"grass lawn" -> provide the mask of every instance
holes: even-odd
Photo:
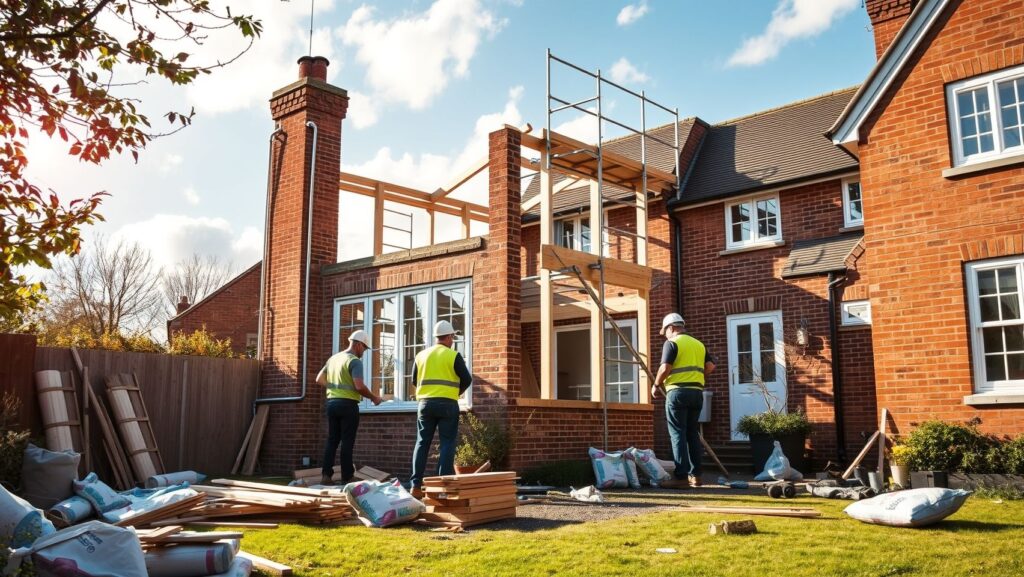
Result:
[[[657,500],[668,503],[814,507],[823,513],[822,519],[754,517],[760,533],[748,536],[708,535],[709,522],[746,517],[672,512],[653,513],[604,521],[570,524],[551,529],[521,531],[475,528],[464,534],[438,533],[414,526],[374,529],[352,526],[325,528],[284,525],[275,530],[246,530],[243,549],[293,566],[296,575],[306,577],[357,575],[503,576],[594,575],[771,577],[776,576],[1024,576],[1024,501],[997,502],[972,496],[959,512],[934,527],[919,529],[904,529],[862,524],[841,512],[849,502],[808,498],[780,501],[753,495],[700,497],[666,493]],[[676,554],[658,554],[655,548],[676,548]]]

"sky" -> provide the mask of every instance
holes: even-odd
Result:
[[[486,154],[486,134],[504,124],[545,126],[545,51],[601,74],[679,112],[680,118],[698,116],[711,124],[861,83],[874,63],[873,36],[861,0],[731,0],[727,2],[684,0],[392,0],[385,1],[313,0],[312,54],[329,58],[328,82],[348,90],[351,99],[342,139],[342,170],[433,191]],[[106,220],[84,231],[86,245],[99,235],[137,242],[150,249],[159,265],[169,267],[195,253],[215,255],[236,273],[259,261],[262,249],[268,142],[273,126],[267,102],[272,91],[297,79],[296,59],[310,52],[310,0],[229,0],[232,12],[254,14],[265,23],[262,36],[241,59],[187,87],[174,87],[156,80],[132,89],[159,128],[163,111],[196,109],[191,127],[153,142],[134,163],[130,157],[114,159],[97,168],[68,158],[65,143],[34,134],[29,144],[30,176],[67,200],[103,190],[110,194],[99,210]],[[367,255],[370,219],[359,217],[371,208],[368,199],[342,195],[339,256],[343,259]],[[236,34],[213,34],[189,62],[213,62],[231,55],[240,45]],[[555,69],[552,91],[568,101],[591,96],[592,81]],[[605,91],[605,112],[628,124],[639,125],[639,102],[620,93]],[[579,113],[562,112],[551,121],[558,131],[591,141],[597,124]],[[460,197],[481,202],[482,186],[468,186]],[[670,123],[673,117],[647,112],[649,126]],[[439,223],[445,234],[454,234],[455,223]],[[414,220],[418,242],[422,221]]]

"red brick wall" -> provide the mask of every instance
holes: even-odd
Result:
[[[888,47],[905,22],[913,8],[917,4],[917,0],[866,0],[865,7],[873,27],[875,43],[876,58],[880,57]]]
[[[755,299],[755,307],[749,312],[781,310],[786,351],[788,409],[805,411],[815,427],[810,442],[816,459],[834,459],[836,455],[831,370],[832,351],[829,340],[827,276],[821,275],[783,280],[781,274],[793,241],[834,236],[844,227],[840,179],[786,189],[780,192],[782,231],[786,246],[720,255],[725,248],[724,204],[720,203],[681,211],[682,229],[684,315],[689,332],[704,343],[719,361],[717,370],[708,377],[707,388],[714,393],[711,423],[705,425],[705,436],[712,442],[722,443],[729,440],[729,413],[727,311],[748,311],[747,299]],[[847,409],[856,413],[871,401],[863,374],[851,374],[854,384],[846,383]],[[795,335],[804,318],[812,338],[810,345],[803,349],[795,344]],[[844,351],[852,369],[853,357],[860,356],[856,338],[851,335]],[[847,428],[863,426],[858,419],[848,417]],[[847,434],[847,447],[859,447],[855,439]],[[844,332],[839,341],[847,340]]]
[[[945,179],[941,173],[952,165],[944,91],[944,83],[1024,62],[1024,1],[981,0],[953,3],[954,11],[926,40],[923,51],[913,60],[863,129],[860,153],[868,251],[872,256],[866,268],[870,278],[874,324],[872,333],[878,406],[889,408],[901,433],[924,419],[964,420],[979,417],[984,430],[1008,435],[1024,431],[1024,407],[973,408],[964,404],[963,397],[974,392],[964,288],[963,263],[988,257],[1023,254],[1021,232],[1024,228],[1024,169],[1020,165]]]
[[[168,337],[177,332],[191,333],[204,328],[218,339],[230,338],[233,352],[243,356],[246,352],[247,335],[258,333],[259,286],[261,265],[257,264],[230,281],[222,287],[172,320],[168,322]]]
[[[558,460],[583,460],[588,458],[587,450],[591,447],[604,448],[604,423],[602,410],[592,408],[578,409],[559,407],[514,406],[509,408],[509,426],[514,438],[514,444],[510,457],[510,463],[515,470],[521,471],[530,467]],[[652,409],[648,407],[634,410],[608,409],[608,450],[619,450],[634,446],[640,448],[651,448],[653,441],[651,421]]]

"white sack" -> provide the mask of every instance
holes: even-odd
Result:
[[[956,512],[970,495],[970,491],[941,488],[921,488],[882,494],[872,498],[855,502],[845,509],[845,513],[858,520],[868,523],[904,527],[919,527],[936,523]]]
[[[0,484],[0,546],[8,546],[14,548],[28,547],[40,537],[54,533],[55,529],[52,523],[43,516],[43,512],[24,500],[8,491]]]
[[[252,570],[252,561],[244,557],[237,557],[236,555],[228,571],[211,576],[212,577],[250,577]]]
[[[128,499],[115,491],[99,479],[95,472],[90,472],[82,481],[75,481],[73,485],[75,494],[89,501],[98,514],[102,514],[108,511],[126,506],[131,503]]]
[[[82,497],[75,495],[56,504],[47,511],[47,517],[55,522],[55,524],[63,528],[72,525],[74,525],[91,517],[93,513],[93,507],[91,503]]]
[[[426,506],[410,494],[397,479],[390,483],[371,480],[350,483],[345,486],[343,491],[362,522],[369,527],[386,527],[414,520],[422,513],[426,511]]]
[[[172,547],[162,547],[151,549],[145,553],[145,563],[149,577],[203,577],[228,571],[235,556],[232,545],[228,543],[219,542],[208,544],[199,544],[179,545]]]
[[[72,451],[52,451],[29,444],[23,454],[22,477],[23,497],[34,506],[44,510],[69,497],[74,494],[73,483],[77,478],[80,455]]]
[[[638,469],[646,475],[650,480],[652,486],[658,486],[659,482],[669,479],[671,476],[665,469],[660,462],[655,456],[654,451],[649,449],[643,450],[632,448],[631,453]]]
[[[591,447],[588,452],[594,470],[597,487],[602,489],[613,488],[624,488],[629,487],[629,478],[623,453],[606,453],[598,449]]]
[[[31,549],[31,555],[39,577],[148,577],[140,541],[133,529],[119,527],[94,520],[55,533],[36,542]]]
[[[603,503],[604,499],[603,494],[595,487],[593,485],[577,489],[570,487],[570,497],[581,502],[596,503]]]
[[[109,510],[101,515],[107,522],[116,523],[130,519],[134,517],[192,497],[198,494],[195,490],[190,488],[187,484],[183,485],[151,490],[147,489],[137,489],[119,494],[128,500],[128,504],[120,508]]]
[[[152,476],[147,479],[145,485],[147,489],[152,489],[177,485],[184,483],[194,484],[198,484],[206,479],[206,475],[189,470]]]
[[[801,473],[791,467],[788,458],[784,455],[779,441],[774,441],[774,448],[772,453],[765,464],[765,469],[755,477],[756,481],[787,480],[792,481],[801,480],[803,477]]]

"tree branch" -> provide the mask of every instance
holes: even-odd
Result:
[[[100,0],[100,2],[85,16],[69,28],[62,31],[57,32],[30,34],[26,35],[22,34],[18,34],[12,35],[8,34],[0,35],[0,40],[5,42],[31,40],[38,39],[59,39],[73,36],[86,23],[94,18],[112,0]]]

